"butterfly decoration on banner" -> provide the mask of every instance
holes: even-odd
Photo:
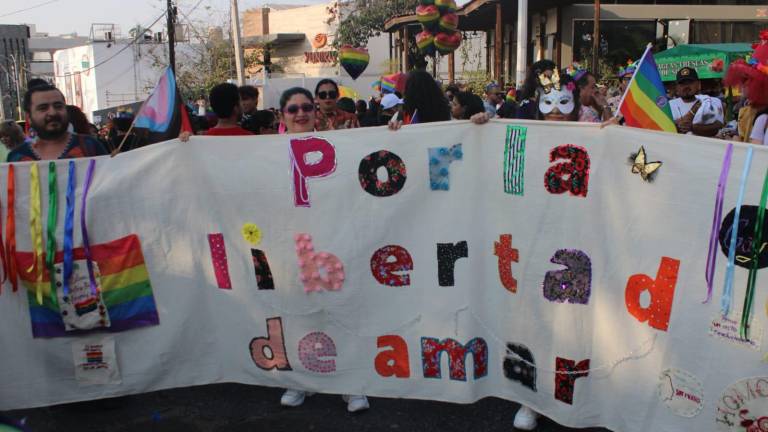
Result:
[[[433,56],[437,52],[444,55],[453,52],[460,46],[462,39],[461,33],[457,31],[459,19],[456,13],[457,6],[455,0],[420,0],[416,10],[416,16],[423,29],[416,37],[417,46],[422,54],[426,56]]]
[[[339,50],[339,60],[341,65],[354,81],[364,72],[368,65],[370,60],[370,56],[366,48],[354,47],[346,45]]]
[[[658,171],[664,163],[660,161],[647,162],[647,156],[643,146],[641,146],[640,150],[630,156],[630,161],[633,165],[631,170],[633,174],[639,174],[644,181],[649,182],[653,181]]]

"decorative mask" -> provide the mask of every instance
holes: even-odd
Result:
[[[548,92],[544,91],[540,93],[539,102],[539,110],[542,114],[547,115],[558,109],[560,113],[567,115],[571,114],[575,107],[574,95],[571,90],[566,87],[560,89],[558,81],[558,89],[552,89]]]
[[[552,89],[559,90],[561,89],[559,70],[555,70],[552,75],[551,78],[546,76],[544,73],[539,74],[538,77],[539,84],[544,93],[548,94]]]

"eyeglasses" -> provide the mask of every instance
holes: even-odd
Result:
[[[309,113],[314,112],[315,108],[314,104],[308,103],[303,104],[299,105],[293,104],[295,105],[290,105],[285,108],[285,112],[293,115],[297,114],[300,110],[305,113]]]
[[[339,94],[337,91],[331,91],[327,92],[325,91],[321,91],[317,94],[319,99],[323,100],[328,99],[334,99],[334,100],[338,98]]]

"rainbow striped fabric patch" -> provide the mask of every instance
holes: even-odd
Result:
[[[30,270],[34,260],[32,252],[17,252],[17,258],[20,270],[20,277],[27,291],[33,337],[44,338],[79,335],[96,331],[120,332],[131,329],[159,324],[159,318],[149,277],[138,236],[131,235],[108,243],[91,246],[91,254],[100,274],[97,278],[101,291],[101,297],[109,318],[108,327],[100,327],[95,330],[77,330],[67,331],[56,297],[51,295],[50,275],[48,269],[43,269],[42,288],[44,301],[39,305],[35,297],[38,273],[37,269]],[[85,260],[85,252],[81,247],[73,250],[74,261]],[[63,262],[63,252],[56,252],[55,264]],[[86,308],[93,305],[77,305]]]

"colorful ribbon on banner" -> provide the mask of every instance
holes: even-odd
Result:
[[[736,251],[741,209],[743,203],[748,177],[750,172],[753,155],[753,149],[751,145],[747,151],[746,159],[744,164],[736,206],[729,247],[728,263],[727,265],[723,293],[721,299],[721,311],[723,316],[727,316],[730,311],[733,294],[733,283]]]
[[[40,183],[38,165],[35,163],[30,166],[30,203],[29,207],[30,213],[30,235],[33,248],[34,260],[32,265],[27,271],[37,275],[36,292],[36,299],[39,305],[43,303],[42,283],[43,275],[43,257],[44,253],[43,248],[42,218],[41,213],[41,202]]]
[[[0,294],[2,290],[2,285],[8,280],[9,276],[9,264],[7,255],[5,251],[6,250],[5,245],[3,238],[2,227],[2,221],[0,218],[0,261],[2,261],[2,266],[3,276],[0,282]],[[0,202],[0,215],[2,210],[2,205]]]
[[[15,216],[15,180],[14,165],[10,164],[8,168],[7,181],[7,205],[6,228],[6,249],[8,260],[8,276],[11,282],[13,292],[18,291],[18,266],[16,258]]]
[[[81,227],[83,242],[83,248],[85,253],[87,266],[90,282],[91,291],[94,296],[97,295],[97,287],[93,265],[93,261],[87,229],[86,216],[86,205],[88,193],[90,188],[95,167],[95,160],[91,159],[89,163],[84,184],[84,188],[81,205]]]
[[[75,201],[76,179],[76,171],[74,161],[69,162],[68,182],[66,194],[66,206],[63,245],[63,291],[64,295],[68,295],[73,269],[73,239],[74,221]]]
[[[742,338],[748,339],[749,335],[749,322],[753,307],[756,279],[758,271],[759,256],[762,250],[765,212],[765,208],[768,203],[768,170],[766,170],[762,190],[761,197],[753,239],[752,248],[752,260],[749,272],[748,281],[742,313],[742,318],[740,328],[740,334]]]
[[[717,188],[715,208],[711,233],[705,274],[705,278],[707,285],[707,296],[704,302],[705,304],[711,301],[713,293],[714,277],[716,265],[716,258],[718,254],[718,244],[719,232],[721,228],[723,203],[726,188],[730,169],[733,151],[733,144],[729,143],[727,147]]]
[[[51,161],[49,162],[48,183],[48,190],[49,194],[48,207],[46,250],[45,261],[46,267],[49,271],[49,275],[51,291],[50,293],[53,304],[57,304],[56,289],[55,267],[54,269],[56,250],[56,233],[58,210],[58,188],[56,162]]]

